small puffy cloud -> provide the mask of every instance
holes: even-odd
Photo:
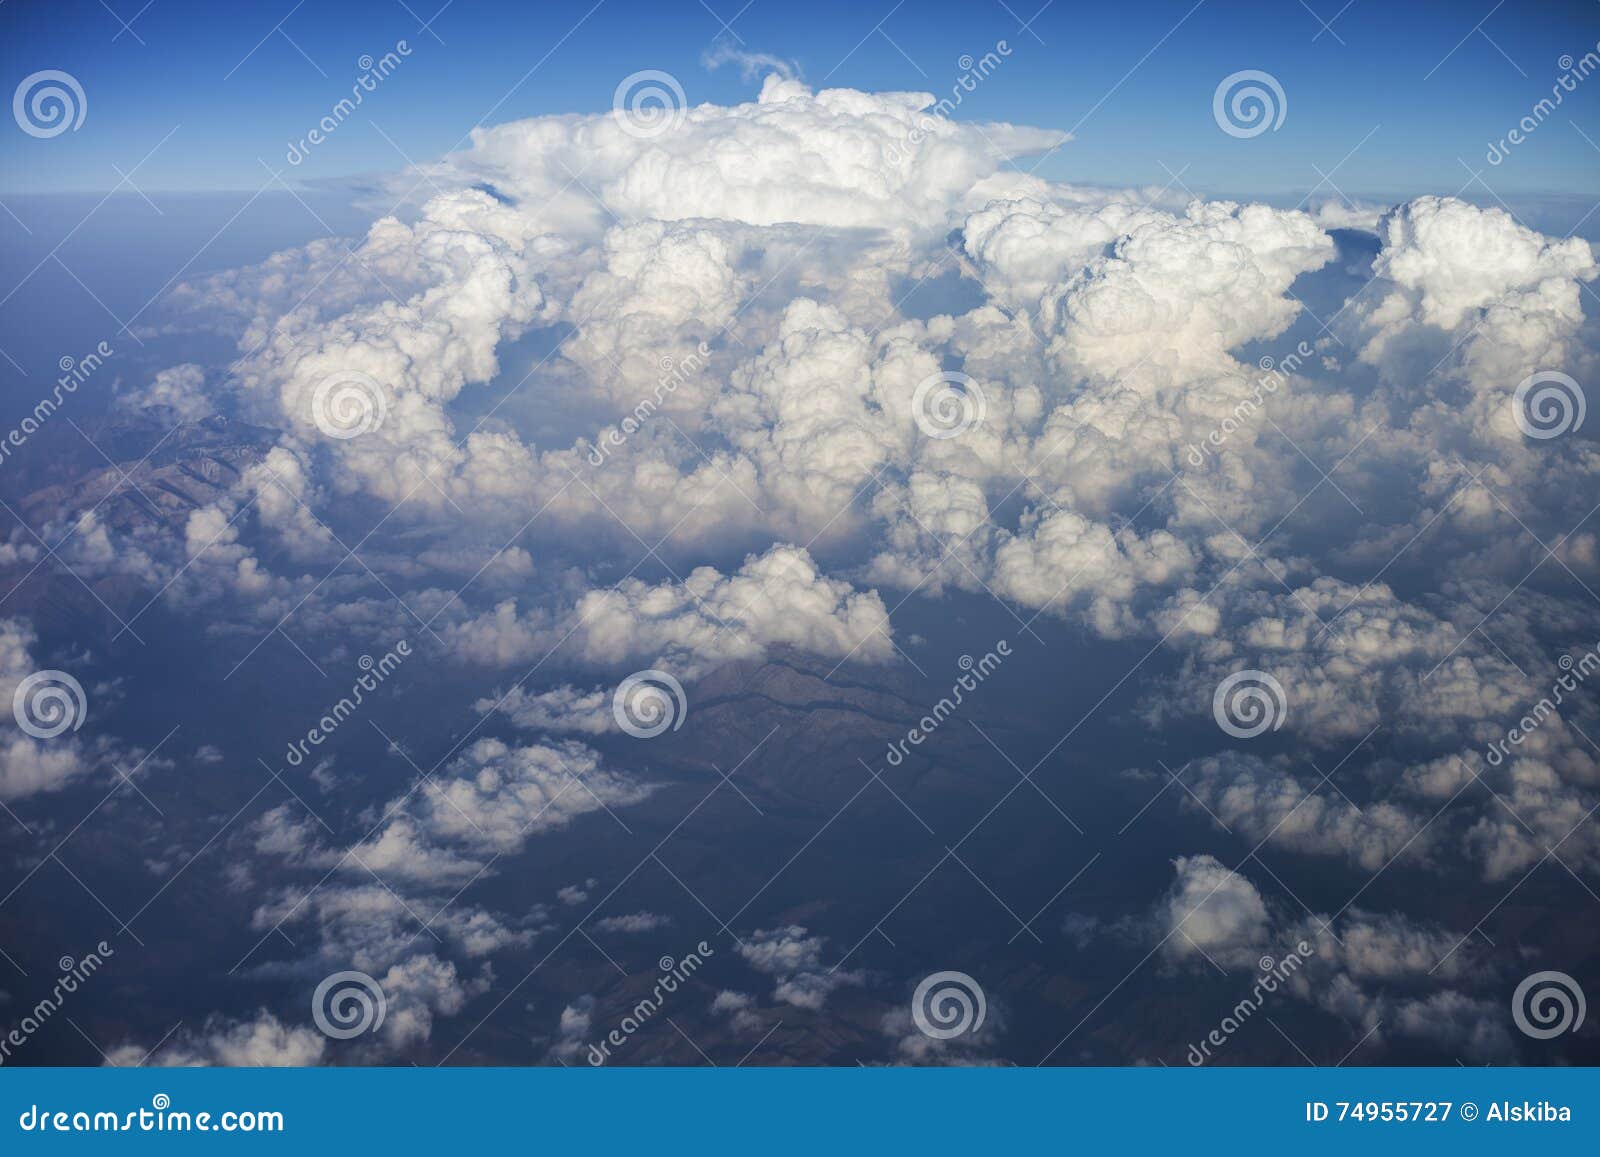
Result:
[[[1478,1061],[1505,1061],[1515,1054],[1499,1013],[1486,1018],[1489,1007],[1499,1008],[1498,976],[1468,932],[1462,933],[1417,921],[1399,912],[1375,913],[1353,908],[1334,916],[1312,913],[1291,919],[1270,910],[1253,884],[1208,855],[1174,860],[1177,877],[1168,894],[1158,901],[1145,931],[1171,960],[1192,961],[1204,956],[1228,972],[1274,974],[1268,991],[1282,992],[1350,1022],[1361,1038],[1379,1048],[1391,1037],[1417,1038],[1458,1050]],[[1481,986],[1496,988],[1494,1001],[1466,990]]]
[[[432,782],[432,790],[409,793],[385,811],[391,817],[379,830],[355,847],[346,870],[370,870],[388,878],[436,882],[469,880],[484,869],[489,858],[514,854],[532,837],[602,808],[626,806],[646,798],[652,788],[601,766],[598,754],[580,745],[512,747],[498,740],[480,738]]]
[[[992,1066],[1006,1063],[987,1055],[997,1042],[1003,1025],[1002,1013],[991,999],[987,1004],[984,1022],[980,1027],[946,1039],[936,1039],[917,1027],[909,1007],[896,1007],[884,1014],[878,1026],[891,1045],[895,1061],[899,1064],[923,1066]]]
[[[757,971],[776,978],[773,999],[812,1011],[820,1011],[831,993],[840,986],[865,983],[865,973],[837,968],[829,969],[822,961],[824,937],[809,935],[805,926],[789,925],[774,929],[755,931],[737,947],[738,953]]]
[[[564,1007],[558,1019],[556,1038],[549,1050],[550,1057],[562,1063],[573,1062],[583,1055],[587,1041],[591,1033],[595,1000],[591,994],[584,994]]]
[[[1128,605],[1142,588],[1169,586],[1187,577],[1197,562],[1193,551],[1180,539],[1162,530],[1143,537],[1130,528],[1117,532],[1065,510],[1029,522],[1022,534],[1007,537],[995,550],[993,586],[999,592],[1025,606],[1043,608],[1085,600],[1085,616],[1102,635],[1117,636],[1133,628]]]
[[[519,684],[507,692],[476,701],[474,709],[484,713],[499,712],[521,729],[554,732],[571,732],[598,735],[615,729],[610,695],[606,689],[582,691],[567,684],[539,693],[529,692]]]
[[[827,657],[853,657],[863,662],[884,661],[893,654],[887,611],[876,592],[855,592],[844,582],[823,577],[805,549],[777,545],[763,555],[748,557],[738,572],[727,577],[706,566],[692,571],[682,584],[649,585],[633,580],[610,590],[592,592],[579,600],[572,616],[582,624],[580,654],[593,661],[614,664],[637,658],[683,658],[688,667],[760,656],[768,647],[785,644]]]
[[[1480,997],[1474,998],[1454,990],[1443,990],[1420,997],[1399,1002],[1394,1007],[1388,1029],[1397,1034],[1429,1042],[1448,1050],[1458,1051],[1467,1059],[1485,1064],[1504,1063],[1516,1056],[1516,1047],[1504,1022],[1504,1001]]]
[[[496,664],[532,658],[568,639],[577,656],[588,664],[609,667],[638,662],[659,663],[687,680],[719,663],[760,657],[772,646],[788,645],[826,657],[881,663],[893,656],[888,612],[876,591],[856,592],[846,582],[825,577],[805,549],[780,544],[761,555],[750,555],[738,571],[727,576],[708,566],[694,569],[679,583],[650,584],[636,579],[584,594],[561,620],[549,625],[516,617],[515,608],[503,603],[493,614],[452,629],[453,646],[468,659]]]
[[[1227,827],[1253,843],[1266,839],[1276,846],[1309,855],[1346,857],[1373,873],[1404,849],[1424,860],[1432,844],[1424,825],[1429,817],[1391,802],[1373,802],[1359,809],[1339,793],[1301,775],[1278,763],[1231,751],[1196,760],[1182,778],[1193,794],[1192,807],[1209,809]]]
[[[595,887],[597,881],[592,878],[585,881],[584,885],[567,885],[560,888],[556,894],[562,905],[575,906],[585,903],[589,897],[590,890]]]
[[[148,385],[118,393],[117,405],[126,409],[166,408],[183,421],[198,421],[215,413],[215,407],[205,384],[205,373],[203,367],[192,363],[184,363],[158,372]]]
[[[595,921],[593,926],[597,931],[605,933],[642,934],[655,931],[671,923],[670,917],[648,912],[640,912],[609,917]]]
[[[735,1031],[746,1032],[762,1026],[765,1022],[756,1010],[755,998],[749,994],[732,990],[722,990],[717,993],[710,1007],[710,1011],[715,1015],[726,1016]]]
[[[149,1048],[131,1044],[115,1047],[107,1054],[106,1065],[128,1067],[144,1064],[159,1067],[302,1067],[322,1064],[329,1040],[321,1032],[309,1026],[285,1024],[269,1012],[263,1011],[247,1021],[211,1017],[199,1030],[181,1029],[152,1053]]]
[[[414,893],[409,899],[366,875],[367,882],[348,885],[328,883],[311,893],[291,888],[254,911],[251,926],[266,933],[283,926],[303,925],[316,930],[319,962],[334,970],[340,962],[380,976],[397,961],[407,959],[415,951],[418,925],[427,920],[436,937],[433,943],[448,944],[468,958],[484,957],[507,948],[526,946],[534,937],[530,931],[509,927],[489,912],[461,902],[446,904],[443,899]],[[269,853],[272,849],[258,844],[258,850]]]
[[[30,648],[38,641],[29,623],[21,620],[8,618],[0,620],[0,695],[5,707],[9,709],[18,685],[36,669],[30,654]]]
[[[1154,384],[1180,385],[1233,367],[1229,351],[1249,341],[1275,337],[1293,321],[1302,307],[1285,292],[1299,275],[1320,268],[1334,256],[1334,243],[1307,215],[1255,205],[1194,202],[1183,218],[1161,216],[1143,221],[1118,238],[1110,254],[1093,257],[1086,268],[1047,293],[1042,310],[1048,325],[1057,331],[1049,350],[1059,366],[1107,381],[1139,371]]]
[[[8,802],[44,793],[58,791],[71,782],[88,774],[95,766],[78,745],[69,741],[54,745],[17,735],[0,738],[0,801]]]
[[[430,1040],[435,1017],[456,1015],[468,999],[487,990],[488,978],[470,982],[460,979],[454,962],[444,961],[430,954],[420,954],[395,964],[378,979],[387,999],[387,1013],[379,1031],[386,1045],[398,1049]]]
[[[5,719],[6,733],[0,733],[0,803],[61,790],[71,782],[91,773],[97,764],[96,756],[71,732],[48,739],[36,739],[12,727],[13,701],[19,685],[39,669],[29,651],[38,641],[30,624],[18,619],[0,619],[0,711]]]
[[[1517,223],[1510,214],[1499,208],[1482,209],[1450,197],[1425,196],[1400,206],[1386,216],[1380,227],[1384,244],[1372,268],[1399,291],[1413,296],[1422,323],[1453,330],[1468,314],[1513,291],[1531,291],[1547,281],[1564,282],[1595,277],[1596,261],[1588,243],[1574,236],[1557,242]]]
[[[1162,902],[1160,914],[1169,938],[1164,943],[1164,952],[1173,960],[1194,960],[1205,956],[1225,968],[1256,960],[1267,940],[1269,917],[1264,901],[1253,884],[1209,855],[1176,858],[1173,862],[1177,877],[1167,898]]]

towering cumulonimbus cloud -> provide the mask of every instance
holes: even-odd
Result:
[[[452,595],[431,628],[460,655],[490,666],[530,661],[552,649],[597,667],[668,659],[690,672],[783,643],[842,658],[891,659],[893,628],[881,595],[840,585],[865,582],[907,592],[982,591],[1114,637],[1152,635],[1194,647],[1193,689],[1244,659],[1279,669],[1294,688],[1293,726],[1329,741],[1354,738],[1392,702],[1405,703],[1410,728],[1442,734],[1477,712],[1507,710],[1520,691],[1502,658],[1460,632],[1427,596],[1364,583],[1389,555],[1433,526],[1456,554],[1514,568],[1495,530],[1537,517],[1552,488],[1592,467],[1594,452],[1582,438],[1533,447],[1515,431],[1512,376],[1546,364],[1585,366],[1580,288],[1597,270],[1586,243],[1541,237],[1507,215],[1450,198],[1425,197],[1383,215],[1368,285],[1329,326],[1311,326],[1292,286],[1334,261],[1336,242],[1308,212],[1056,186],[1003,164],[1062,142],[1050,131],[949,122],[917,95],[812,90],[774,75],[753,104],[681,108],[665,131],[642,135],[614,115],[542,117],[475,132],[472,146],[424,169],[434,193],[412,225],[384,217],[348,252],[322,244],[190,290],[249,320],[231,377],[248,411],[284,427],[285,443],[250,484],[258,521],[308,556],[326,543],[307,511],[352,491],[399,505],[398,519],[478,525],[490,566],[499,534],[529,520],[558,560],[573,529],[625,556],[658,541],[675,556],[663,583],[629,577],[579,593],[547,579],[491,607]],[[1319,542],[1292,519],[1315,487],[1306,462],[1341,463],[1340,494],[1362,513],[1349,543]],[[326,437],[312,410],[318,388],[353,373],[375,383],[374,428],[356,437]],[[234,553],[232,589],[262,595],[277,581],[241,543],[227,506],[190,528],[193,552]],[[910,314],[893,282],[956,268],[980,297],[945,314]],[[507,378],[507,394],[467,427],[462,392]],[[517,336],[544,328],[561,337],[552,351],[501,365]],[[932,396],[951,411],[954,437],[917,406]],[[326,287],[295,304],[282,287],[315,279]],[[545,413],[560,413],[568,444],[547,437]],[[1377,386],[1345,378],[1348,366],[1375,367]],[[1276,346],[1279,354],[1252,365],[1240,351]],[[1451,405],[1454,381],[1472,386],[1466,408]],[[1005,499],[1021,502],[1020,516],[995,519]],[[1562,511],[1582,515],[1568,485]]]
[[[1600,451],[1577,417],[1597,362],[1585,299],[1599,268],[1587,242],[1541,236],[1501,210],[1430,196],[1380,212],[1317,212],[1055,184],[1025,171],[1027,159],[1066,142],[1057,131],[949,120],[928,95],[811,88],[775,74],[747,104],[682,106],[644,133],[622,113],[537,117],[474,131],[470,147],[401,176],[428,198],[379,217],[361,239],[318,243],[182,287],[173,301],[238,336],[231,365],[171,367],[135,396],[194,417],[210,406],[272,428],[276,444],[164,545],[95,526],[82,537],[101,572],[138,563],[175,601],[228,609],[228,631],[265,633],[290,612],[341,640],[420,635],[471,681],[481,720],[498,712],[530,731],[605,736],[615,677],[653,666],[689,683],[721,664],[794,648],[838,663],[895,664],[901,601],[968,591],[1049,623],[1073,647],[1127,639],[1168,661],[1128,691],[1137,717],[1205,724],[1216,686],[1240,670],[1269,674],[1283,689],[1282,734],[1331,763],[1372,742],[1342,800],[1281,754],[1238,751],[1222,729],[1202,735],[1184,802],[1279,851],[1376,870],[1405,853],[1427,872],[1462,866],[1487,881],[1514,878],[1559,842],[1574,873],[1600,872],[1593,710],[1573,700],[1499,765],[1479,756],[1548,693],[1555,656],[1590,647],[1600,555],[1590,517]],[[289,812],[263,820],[257,853],[309,871],[344,865],[336,891],[296,913],[322,936],[318,965],[353,952],[406,996],[388,1047],[417,1043],[477,989],[481,960],[538,932],[487,911],[440,923],[442,942],[425,955],[399,945],[392,899],[342,879],[361,860],[409,902],[425,903],[549,825],[641,800],[650,788],[577,744],[478,739],[454,755],[438,795],[408,800],[368,839],[338,848]],[[1464,1025],[1476,995],[1375,994],[1443,935],[1352,911],[1341,916],[1339,1015],[1419,1033]],[[1200,951],[1231,969],[1287,926],[1241,874],[1199,854],[1176,860],[1178,883],[1158,907],[1172,964]],[[786,924],[753,936],[743,956],[791,1006],[819,1009],[843,975],[818,968],[822,936]],[[263,1020],[214,1025],[182,1055],[313,1057],[291,1028]],[[1563,430],[1528,434],[1525,382],[1539,372],[1580,382]],[[1354,274],[1360,287],[1318,317],[1304,288]],[[294,902],[274,896],[257,913],[268,930]],[[1479,774],[1490,789],[1436,814]],[[0,782],[49,784],[67,773],[46,769]],[[1353,249],[1332,228],[1377,230]],[[593,795],[555,798],[571,774]]]

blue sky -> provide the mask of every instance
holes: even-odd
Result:
[[[1305,191],[1326,175],[1351,196],[1454,192],[1471,179],[1464,160],[1500,194],[1568,193],[1600,190],[1600,133],[1600,79],[1587,80],[1507,162],[1491,169],[1483,156],[1556,83],[1563,55],[1580,58],[1600,41],[1600,6],[1592,0],[1528,4],[1306,0],[1154,0],[1092,5],[1034,0],[807,2],[704,0],[668,4],[613,0],[529,4],[480,0],[362,0],[346,3],[240,0],[226,6],[180,0],[13,0],[0,9],[0,58],[8,91],[38,69],[61,69],[79,78],[89,110],[79,131],[37,140],[8,125],[0,137],[0,188],[10,192],[111,189],[125,172],[144,190],[256,190],[270,179],[262,161],[284,170],[284,153],[355,83],[362,55],[380,56],[405,39],[412,53],[336,137],[290,175],[308,183],[391,169],[456,148],[474,125],[550,113],[602,110],[622,76],[647,67],[673,73],[693,103],[748,100],[757,88],[732,66],[708,71],[701,57],[715,39],[794,60],[812,85],[948,92],[961,72],[958,61],[1008,42],[1012,55],[957,112],[959,118],[1005,120],[1075,130],[1075,139],[1040,171],[1051,178],[1102,184],[1167,184],[1174,174],[1197,192],[1268,194]],[[1220,78],[1239,69],[1262,69],[1280,79],[1289,109],[1281,130],[1248,141],[1229,138],[1213,124],[1210,99]]]

